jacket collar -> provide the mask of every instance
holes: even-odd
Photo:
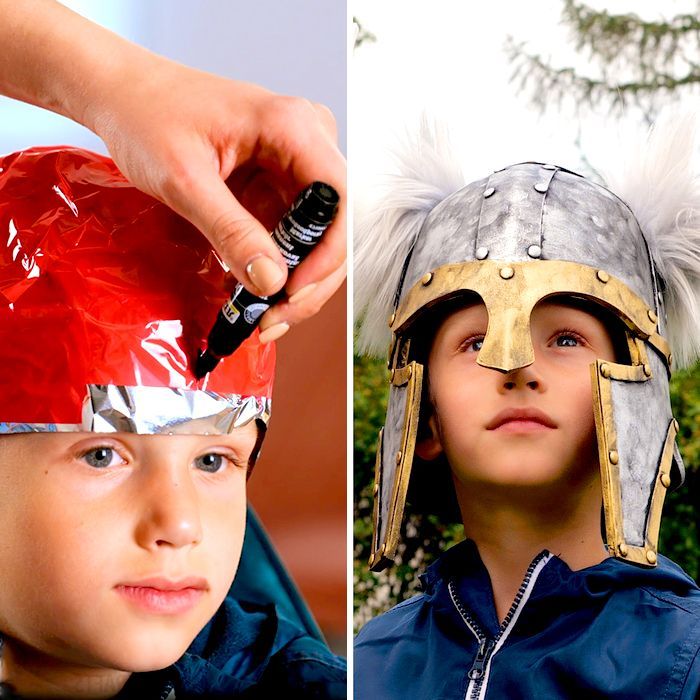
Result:
[[[552,555],[540,571],[527,604],[527,618],[538,620],[538,625],[546,625],[548,621],[568,610],[576,609],[595,608],[616,591],[628,589],[650,588],[664,595],[672,595],[676,605],[694,605],[686,597],[689,591],[699,589],[694,581],[678,566],[663,556],[659,556],[657,566],[649,568],[611,558],[593,566],[574,571],[558,556]],[[447,589],[450,582],[462,603],[473,613],[484,630],[496,634],[500,626],[495,607],[489,574],[480,557],[476,543],[471,540],[465,540],[446,551],[420,577],[423,590],[438,612],[442,610],[452,616],[455,610]],[[550,554],[544,549],[535,559]]]

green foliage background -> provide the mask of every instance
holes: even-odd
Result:
[[[370,572],[367,565],[371,544],[372,518],[372,494],[376,441],[378,432],[384,421],[388,388],[388,374],[385,361],[356,356],[354,363],[354,472],[355,508],[354,537],[355,628],[359,629],[368,619],[414,594],[418,586],[418,577],[440,552],[461,539],[461,526],[444,524],[432,516],[423,519],[409,515],[399,552],[399,564],[388,571],[377,573]],[[671,395],[674,414],[680,425],[678,441],[686,466],[686,484],[666,498],[660,537],[659,550],[683,567],[695,580],[700,582],[700,545],[698,541],[700,526],[700,511],[696,506],[700,501],[700,364],[693,369],[677,373],[671,381]]]

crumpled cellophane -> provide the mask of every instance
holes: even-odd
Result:
[[[104,405],[105,397],[121,396],[122,413],[115,422],[136,432],[161,432],[193,420],[193,432],[210,432],[211,422],[190,407],[218,406],[229,414],[224,432],[253,418],[268,419],[274,367],[274,346],[259,344],[257,331],[210,375],[198,383],[192,372],[196,356],[233,284],[207,240],[195,228],[164,205],[130,186],[110,159],[75,147],[32,148],[0,159],[0,433],[21,430],[109,430],[109,419],[86,425],[98,404],[108,416],[114,407]],[[171,388],[180,408],[164,407],[167,393],[139,405],[133,397],[145,395],[138,387]],[[136,415],[147,404],[160,406],[154,415]]]

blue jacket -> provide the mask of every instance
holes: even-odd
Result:
[[[611,559],[579,571],[573,571],[559,558],[544,551],[533,560],[513,604],[502,626],[497,619],[489,577],[473,542],[465,541],[447,551],[421,578],[423,592],[370,621],[357,635],[354,659],[356,700],[420,699],[432,700],[594,698],[695,699],[700,685],[700,589],[677,565],[661,555],[654,570]]]
[[[227,598],[212,620],[198,636],[184,655],[173,666],[157,672],[133,674],[118,697],[142,700],[186,700],[192,698],[265,698],[342,700],[346,697],[346,674],[344,661],[331,653],[323,642],[309,635],[298,626],[279,614],[273,606],[252,606]]]

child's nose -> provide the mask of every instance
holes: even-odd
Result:
[[[144,484],[140,494],[140,515],[136,531],[137,543],[142,547],[151,550],[163,547],[181,548],[190,545],[195,546],[202,540],[202,532],[199,497],[190,473],[180,472],[170,469],[155,469]]]
[[[518,368],[503,375],[502,380],[502,391],[505,392],[521,388],[525,388],[536,391],[542,391],[544,387],[543,379],[537,370],[535,363],[524,367]]]

